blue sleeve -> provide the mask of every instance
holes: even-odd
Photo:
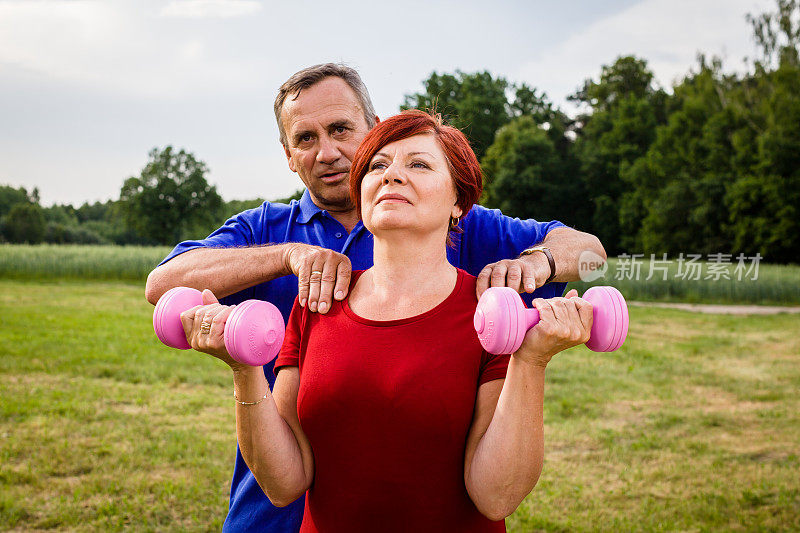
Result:
[[[524,220],[503,215],[501,211],[496,209],[489,209],[476,205],[470,211],[461,224],[464,233],[460,235],[460,242],[456,243],[459,248],[459,267],[476,277],[486,265],[503,259],[517,258],[522,251],[541,242],[549,232],[556,228],[566,226],[559,221],[541,222],[531,219]],[[559,282],[552,282],[534,292],[534,297],[548,298],[562,295],[566,284]]]
[[[263,222],[269,219],[269,202],[265,202],[257,208],[245,211],[228,219],[224,225],[204,239],[184,241],[178,244],[159,265],[163,264],[180,254],[193,249],[204,247],[218,248],[250,246],[266,242],[263,233],[268,230],[268,225]]]

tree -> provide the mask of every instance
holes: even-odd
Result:
[[[293,200],[300,200],[305,192],[305,188],[300,188],[290,195],[290,196],[273,200],[271,201],[274,203],[278,203],[289,204]]]
[[[757,15],[748,14],[746,18],[751,25],[756,43],[762,56],[755,61],[756,71],[764,72],[775,69],[782,65],[800,66],[800,2],[796,0],[777,0],[776,4],[777,10]]]
[[[10,242],[15,243],[23,243],[36,244],[42,242],[45,234],[45,218],[41,208],[38,204],[32,203],[17,203],[10,210],[4,219],[3,228],[4,237]]]
[[[664,120],[666,97],[664,92],[653,87],[653,75],[647,67],[647,61],[630,56],[618,58],[613,64],[602,67],[599,81],[586,80],[583,87],[568,99],[589,106],[590,112],[578,117],[577,139],[575,149],[588,196],[593,205],[590,228],[601,240],[609,253],[616,253],[634,244],[620,228],[620,207],[623,194],[628,191],[629,185],[622,177],[623,172],[645,153],[653,140],[656,126]],[[626,212],[630,215],[642,216],[641,206],[629,205]],[[636,232],[636,224],[629,221],[627,230]]]
[[[545,220],[558,219],[572,225],[580,226],[585,221],[584,194],[581,181],[575,178],[575,166],[558,149],[549,132],[536,123],[531,115],[517,117],[498,131],[494,142],[488,150],[482,162],[482,167],[487,183],[484,200],[485,205],[501,209],[506,215]]]
[[[727,219],[723,201],[726,188],[736,175],[731,138],[745,124],[728,104],[725,96],[735,82],[734,78],[722,76],[718,60],[708,64],[701,56],[699,71],[686,77],[675,89],[671,104],[672,110],[666,123],[654,128],[654,140],[642,157],[620,170],[625,189],[620,200],[620,222],[628,247],[648,253],[710,253],[730,250],[730,241],[725,230]]]
[[[800,66],[797,49],[800,36],[800,4],[781,0],[778,4],[778,12],[750,18],[762,54],[751,72],[743,76],[722,74],[720,60],[700,58],[700,68],[675,87],[667,123],[656,128],[656,138],[644,156],[622,171],[623,180],[630,186],[622,198],[620,215],[624,228],[633,228],[637,244],[644,252],[759,253],[770,261],[784,262],[800,260],[800,94]]]
[[[441,114],[448,123],[463,131],[470,141],[479,161],[494,140],[495,132],[512,118],[506,94],[509,84],[503,77],[494,78],[488,71],[467,73],[458,70],[453,74],[443,74],[433,73],[423,82],[424,92],[405,96],[401,109],[411,109],[434,110]]]
[[[643,98],[652,94],[653,73],[648,69],[646,60],[637,58],[633,56],[621,56],[611,65],[604,65],[601,69],[601,74],[598,82],[588,79],[584,81],[583,87],[574,94],[568,97],[569,100],[582,103],[591,107],[593,112],[606,111],[614,107],[620,99],[626,97]]]
[[[76,216],[81,224],[91,221],[100,221],[109,220],[111,216],[111,212],[115,203],[112,199],[105,202],[95,202],[92,204],[85,202],[79,207],[75,211]]]
[[[7,185],[0,185],[0,218],[8,214],[12,207],[17,204],[21,204],[38,203],[38,189],[34,189],[33,193],[29,194],[24,187],[17,188]]]
[[[251,200],[233,200],[224,202],[222,209],[220,211],[221,216],[219,220],[226,220],[244,211],[258,207],[264,203],[264,199],[260,198],[256,198]]]
[[[480,202],[489,207],[502,207],[504,212],[518,216],[543,219],[550,216],[580,224],[585,220],[584,199],[569,196],[581,189],[572,151],[572,143],[567,133],[572,121],[563,113],[553,107],[545,95],[525,84],[512,84],[502,77],[494,78],[489,72],[466,73],[457,70],[454,75],[433,73],[423,82],[424,92],[406,96],[402,108],[434,109],[442,115],[446,122],[462,130],[468,137],[484,171],[484,194]]]
[[[754,74],[743,80],[738,96],[738,107],[750,126],[748,132],[736,139],[738,157],[743,171],[737,181],[729,188],[725,198],[735,250],[752,253],[757,251],[770,260],[781,262],[800,262],[800,94],[800,3],[796,0],[777,0],[776,11],[748,17],[762,57],[754,62]]]
[[[170,145],[162,150],[155,148],[149,153],[149,160],[139,176],[128,178],[123,184],[120,195],[120,208],[129,227],[133,228],[140,236],[152,242],[162,244],[172,244],[186,238],[204,236],[218,221],[222,200],[215,187],[208,184],[205,177],[207,166],[185,150],[175,151]]]

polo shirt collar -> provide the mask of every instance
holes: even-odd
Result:
[[[300,212],[296,221],[304,224],[309,222],[313,217],[315,215],[324,211],[316,205],[311,198],[308,189],[306,189],[303,194],[299,202]]]

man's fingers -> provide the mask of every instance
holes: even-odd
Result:
[[[325,262],[322,271],[319,293],[318,311],[324,314],[330,309],[337,273],[338,258],[332,254]]]
[[[315,257],[311,266],[309,277],[308,302],[308,309],[313,312],[317,312],[317,307],[320,295],[320,289],[325,263],[325,259],[321,254],[315,255]]]
[[[479,274],[477,278],[476,287],[476,295],[479,299],[483,293],[489,288],[490,284],[490,276],[491,276],[494,264],[490,264],[483,268]]]
[[[511,261],[509,265],[508,265],[506,277],[507,281],[507,286],[513,289],[517,292],[521,292],[523,273],[522,268],[519,261]]]
[[[569,291],[564,297],[569,299],[570,298],[577,297],[578,295],[578,293],[576,289],[573,289]]]
[[[506,279],[508,268],[504,262],[499,262],[495,264],[491,274],[491,287],[502,287],[506,286]]]
[[[527,293],[533,293],[537,288],[535,274],[534,269],[530,267],[527,262],[518,261],[523,264],[522,271],[522,290]]]
[[[309,280],[311,268],[311,262],[308,260],[303,260],[298,267],[297,275],[298,281],[298,300],[301,307],[305,306],[307,302],[309,294],[310,280]]]
[[[342,300],[346,297],[349,290],[352,268],[350,261],[346,256],[337,264],[337,270],[336,281],[334,289],[334,298],[337,300]]]

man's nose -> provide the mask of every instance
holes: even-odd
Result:
[[[332,164],[342,156],[336,142],[326,136],[321,138],[320,143],[319,150],[317,154],[317,161],[326,164]]]

